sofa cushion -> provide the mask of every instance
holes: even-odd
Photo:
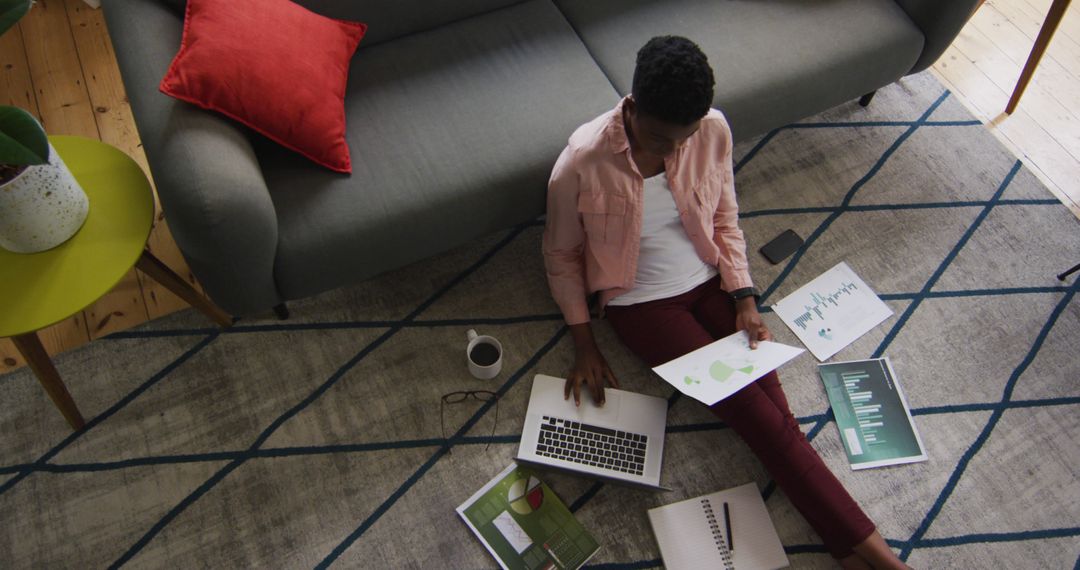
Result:
[[[289,0],[189,0],[187,7],[180,49],[161,82],[160,89],[165,94],[226,115],[322,165],[339,172],[351,172],[348,148],[345,142],[345,116],[343,107],[349,63],[366,29],[366,24],[334,20],[311,12]]]
[[[698,43],[707,55],[716,75],[715,105],[727,115],[737,141],[808,116],[882,87],[911,70],[922,50],[924,36],[894,0],[669,0],[661,3],[648,0],[555,0],[620,93],[630,92],[637,51],[654,35],[682,35]]]
[[[359,49],[352,66],[346,105],[353,173],[349,179],[323,172],[261,140],[254,142],[278,216],[279,243],[275,269],[279,290],[288,298],[302,297],[398,267],[533,218],[544,212],[547,179],[557,157],[574,128],[613,107],[620,99],[562,15],[548,0],[534,0],[439,28]]]

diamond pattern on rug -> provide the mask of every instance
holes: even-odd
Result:
[[[190,568],[194,567],[237,568],[310,567],[319,562],[318,553],[331,550],[341,536],[351,531],[356,521],[369,516],[399,484],[396,478],[382,476],[386,473],[412,472],[429,459],[435,447],[411,449],[392,449],[352,453],[325,453],[278,456],[247,462],[182,513],[132,560],[134,566]],[[319,501],[297,490],[298,484],[318,491]]]
[[[1064,354],[1076,354],[1078,339],[1080,339],[1080,304],[1071,304],[1066,309],[1066,314],[1062,316],[1054,330],[1055,334],[1047,338],[1044,347],[1021,377],[1013,396],[1013,400],[1035,400],[1070,399],[1077,400],[1080,396],[1080,382],[1075,381],[1080,377],[1080,358],[1055,359],[1053,355]],[[1069,378],[1073,381],[1061,381]]]
[[[173,506],[192,492],[224,464],[220,461],[194,461],[181,464],[136,466],[102,471],[79,471],[64,473],[38,473],[0,497],[0,524],[5,530],[0,536],[0,548],[6,568],[61,568],[70,567],[95,568],[107,566],[120,556],[145,530],[158,522]],[[48,511],[43,512],[41,505],[50,505]]]
[[[1080,404],[1032,408],[1013,408],[1005,412],[982,452],[973,459],[964,477],[926,535],[930,539],[946,538],[955,534],[955,529],[964,529],[965,534],[1018,533],[1057,529],[1063,523],[1075,525],[1080,519],[1080,497],[1076,494],[1062,495],[1058,490],[1075,486],[1080,477],[1080,467],[1075,459],[1080,456],[1080,442],[1062,434],[1075,434],[1080,428]],[[1003,517],[984,507],[989,504],[998,504],[1009,516]]]
[[[984,289],[999,289],[1025,287],[1057,287],[1063,284],[1056,279],[1057,274],[1080,262],[1080,225],[1068,210],[1044,207],[1038,208],[1002,206],[994,209],[942,277],[938,287],[947,290],[979,288]],[[1072,231],[1057,231],[1049,228],[1067,228],[1073,224]]]
[[[120,340],[104,339],[96,344],[96,351],[72,351],[57,359],[55,365],[82,413],[88,420],[103,413],[142,384],[177,362],[183,354],[199,344],[203,337],[191,336],[162,339],[141,338]],[[44,437],[0,437],[0,460],[5,464],[31,463],[47,452],[70,433],[70,427],[43,390],[35,376],[25,371],[0,377],[0,388],[3,392],[3,401],[10,403],[0,417],[0,433],[9,434],[25,433],[48,434]],[[131,354],[139,354],[140,358],[131,358]]]
[[[994,402],[1000,399],[1012,372],[1025,358],[1030,348],[1026,342],[1012,342],[1017,338],[1034,339],[1060,299],[1054,296],[1031,294],[991,297],[928,299],[919,307],[888,351],[897,375],[903,381],[916,375],[922,376],[918,390],[908,391],[907,396],[910,405],[916,408]],[[968,342],[970,331],[979,331],[981,343]]]
[[[141,396],[140,405],[122,410],[108,420],[110,430],[89,433],[59,454],[56,459],[66,462],[113,461],[152,455],[194,455],[242,449],[250,445],[266,427],[271,419],[283,413],[313,391],[322,378],[329,376],[356,351],[355,346],[365,344],[378,335],[379,331],[316,331],[305,332],[304,352],[296,352],[297,334],[288,330],[254,334],[225,334],[185,364],[199,370],[199,374],[179,375],[154,387]],[[234,362],[244,362],[243,374],[237,374]]]
[[[915,552],[908,562],[913,568],[946,568],[955,567],[955,560],[965,560],[964,567],[977,568],[1033,568],[1032,560],[1040,561],[1041,568],[1073,568],[1077,562],[1075,558],[1077,545],[1075,535],[1066,538],[1022,537],[1005,537],[973,535],[947,541],[935,541],[926,547]]]

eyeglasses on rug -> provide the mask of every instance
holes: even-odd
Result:
[[[494,392],[486,390],[472,390],[470,391],[458,391],[445,394],[441,396],[440,415],[440,421],[442,438],[446,440],[445,430],[444,411],[446,405],[460,403],[470,398],[474,398],[482,402],[495,402],[495,418],[493,423],[491,435],[485,449],[487,450],[494,435],[498,419],[498,405],[499,395]],[[452,448],[448,448],[448,453],[452,453]]]

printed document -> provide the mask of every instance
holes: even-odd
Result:
[[[743,330],[652,369],[664,379],[683,393],[706,404],[711,405],[727,397],[806,351],[802,349],[770,341],[759,341],[756,350],[749,347],[748,334]]]
[[[842,262],[773,305],[772,309],[797,336],[819,361],[825,361],[891,316],[893,312],[846,263]]]

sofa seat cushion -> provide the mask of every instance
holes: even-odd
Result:
[[[716,75],[715,105],[727,115],[737,141],[745,139],[868,93],[907,73],[919,58],[923,45],[923,35],[894,0],[669,0],[661,3],[648,0],[555,0],[618,90],[630,93],[637,50],[655,35],[682,35],[698,43],[707,55]]]
[[[254,142],[278,216],[279,243],[275,264],[275,279],[286,298],[298,298],[361,279],[415,261],[543,214],[549,172],[573,129],[616,105],[619,97],[559,11],[548,0],[535,0],[358,50],[353,62],[346,100],[347,138],[353,161],[352,177],[329,174],[263,141]]]

